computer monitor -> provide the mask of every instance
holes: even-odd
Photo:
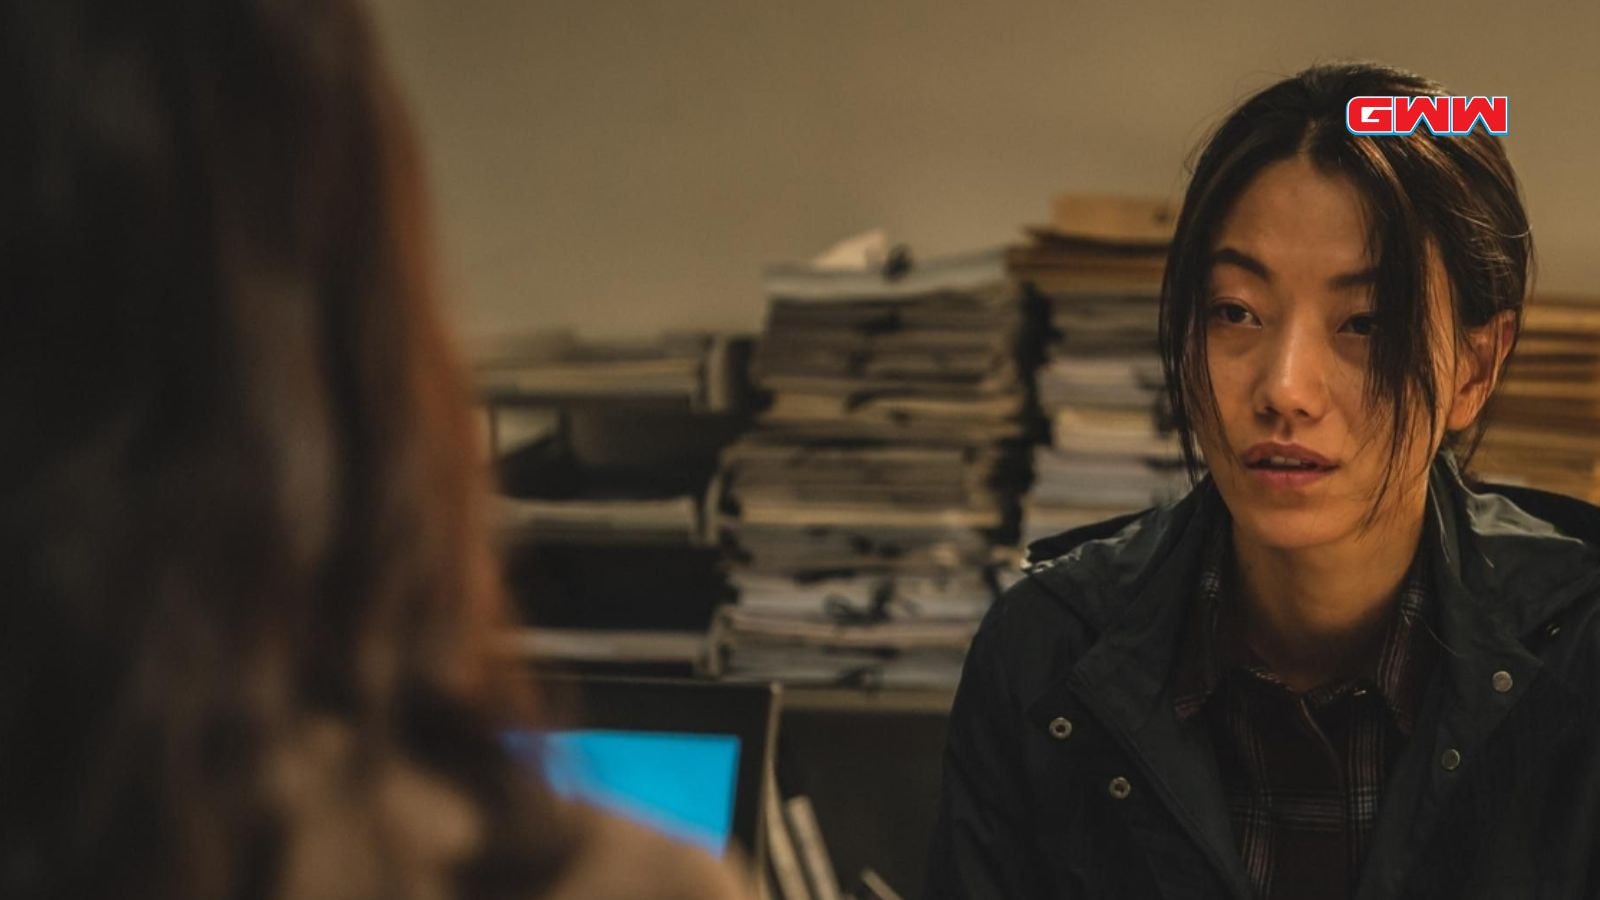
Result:
[[[764,848],[761,814],[766,773],[771,765],[778,717],[778,688],[774,685],[736,685],[688,680],[545,676],[538,681],[549,726],[537,732],[512,732],[505,735],[507,745],[539,770],[559,793],[589,802],[721,855],[735,840],[753,865],[760,866]]]

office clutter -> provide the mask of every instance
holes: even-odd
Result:
[[[502,488],[500,513],[513,592],[540,628],[517,636],[522,648],[596,665],[650,663],[703,674],[815,684],[949,689],[977,620],[1016,573],[1022,546],[1038,538],[1174,498],[1189,488],[1168,412],[1156,341],[1161,277],[1175,212],[1170,202],[1065,194],[1017,246],[923,260],[891,248],[881,232],[847,241],[811,263],[773,266],[764,275],[768,312],[760,337],[685,334],[646,341],[597,343],[556,334],[479,346],[474,370]],[[1487,480],[1521,483],[1600,501],[1600,307],[1581,300],[1544,297],[1529,301],[1523,335],[1493,403],[1475,471]]]
[[[1016,578],[1026,542],[1176,497],[1189,488],[1168,413],[1157,341],[1159,295],[1174,209],[1162,202],[1075,195],[1057,198],[1051,219],[1013,247],[928,259],[892,252],[881,233],[850,241],[811,262],[766,271],[767,317],[759,337],[684,335],[630,343],[594,343],[557,335],[480,349],[475,370],[503,494],[500,511],[512,590],[536,626],[512,638],[527,655],[568,668],[785,682],[784,731],[812,784],[772,783],[763,817],[767,896],[784,899],[918,895],[947,702],[972,633],[997,594]],[[1524,334],[1493,405],[1476,470],[1486,480],[1527,484],[1600,501],[1600,305],[1539,297],[1529,303]],[[894,759],[896,779],[881,777],[883,758]],[[886,827],[875,813],[893,808],[898,818]]]
[[[1575,299],[1536,297],[1528,302],[1524,318],[1524,330],[1487,414],[1488,424],[1474,467],[1485,480],[1527,485],[1600,503],[1600,305]]]
[[[1065,194],[1023,245],[918,260],[876,231],[844,242],[810,263],[771,266],[764,274],[767,318],[757,339],[684,334],[647,342],[596,344],[558,336],[502,344],[479,353],[477,371],[502,478],[511,585],[540,627],[519,637],[525,649],[593,664],[649,662],[731,679],[773,679],[792,684],[950,690],[958,678],[967,642],[996,594],[1020,575],[1021,547],[1034,539],[1171,498],[1189,487],[1168,420],[1156,343],[1157,304],[1174,209],[1161,201]]]
[[[1000,249],[918,263],[900,257],[869,269],[818,264],[776,266],[767,271],[768,316],[752,363],[752,383],[771,398],[749,432],[723,451],[716,508],[738,601],[717,615],[710,664],[719,677],[879,687],[953,687],[966,647],[997,589],[996,577],[1014,556],[1018,493],[1026,485],[1026,445],[1040,430],[1026,382],[1037,325]]]

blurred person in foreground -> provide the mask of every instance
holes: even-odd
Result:
[[[420,173],[407,125],[360,9],[346,0],[115,3],[90,0],[0,0],[0,288],[5,294],[0,356],[0,896],[23,898],[490,898],[735,897],[740,891],[718,862],[633,826],[560,800],[507,755],[496,735],[530,708],[508,663],[489,652],[504,613],[467,383],[437,318]]]
[[[1600,509],[1543,491],[1479,485],[1465,476],[1489,400],[1519,336],[1533,244],[1519,188],[1500,138],[1488,134],[1356,136],[1345,126],[1346,103],[1355,96],[1446,96],[1441,85],[1392,67],[1356,63],[1315,66],[1255,94],[1222,120],[1198,156],[1169,254],[1162,297],[1161,342],[1171,403],[1193,470],[1200,449],[1209,474],[1180,502],[1067,532],[1029,548],[1036,565],[991,610],[973,644],[951,716],[942,808],[929,882],[933,897],[1258,898],[1595,898],[1600,890]]]

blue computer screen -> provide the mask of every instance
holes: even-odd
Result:
[[[507,743],[516,754],[538,766],[559,794],[587,801],[720,855],[725,851],[731,832],[741,740],[731,735],[592,730],[552,732],[507,734]]]

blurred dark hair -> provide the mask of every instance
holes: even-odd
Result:
[[[1513,315],[1513,348],[1531,275],[1532,239],[1516,178],[1499,139],[1478,130],[1463,136],[1435,136],[1424,126],[1408,136],[1361,136],[1350,133],[1344,120],[1347,101],[1354,96],[1447,95],[1443,86],[1412,73],[1376,64],[1355,62],[1316,65],[1255,94],[1227,116],[1206,141],[1195,165],[1171,246],[1162,294],[1160,339],[1170,401],[1191,475],[1200,472],[1194,429],[1219,420],[1206,362],[1204,314],[1211,253],[1218,229],[1241,193],[1266,166],[1300,155],[1324,171],[1349,177],[1365,201],[1371,251],[1378,271],[1374,286],[1375,322],[1366,391],[1389,430],[1390,465],[1373,507],[1374,515],[1395,478],[1398,460],[1406,453],[1419,414],[1433,435],[1442,416],[1440,386],[1435,383],[1427,298],[1429,245],[1436,246],[1453,294],[1451,330],[1457,341],[1501,312]],[[1484,422],[1482,415],[1467,433],[1448,435],[1446,444],[1465,467],[1477,448]]]
[[[418,163],[392,84],[381,67],[362,10],[346,0],[147,0],[0,0],[0,179],[0,286],[6,309],[0,336],[0,890],[3,897],[411,896],[403,876],[428,847],[396,796],[460,800],[481,835],[447,880],[459,896],[528,897],[559,867],[566,840],[547,819],[549,797],[520,773],[495,739],[516,693],[485,645],[503,610],[467,384],[441,328],[433,292]],[[321,873],[295,860],[306,823],[334,822],[328,854],[348,869]]]

